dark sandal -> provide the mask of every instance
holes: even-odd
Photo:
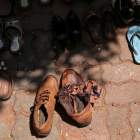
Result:
[[[112,5],[114,9],[115,9],[122,19],[124,23],[125,24],[129,24],[131,20],[132,21],[134,18],[134,6],[131,0],[112,0]]]
[[[0,0],[0,16],[8,16],[11,12],[12,10],[13,0]]]
[[[93,41],[97,44],[101,43],[103,40],[103,31],[102,31],[103,29],[101,17],[99,16],[96,10],[93,6],[88,7],[84,12],[83,15],[84,24],[86,28],[91,34]]]
[[[17,61],[15,56],[9,51],[4,51],[0,57],[0,87],[1,85],[0,92],[0,99],[5,100],[9,99],[13,91],[14,85],[14,78],[16,74],[17,70]]]
[[[116,35],[117,20],[117,18],[115,14],[111,5],[107,3],[105,3],[101,6],[101,10],[103,21],[104,19],[105,25],[104,34],[106,39],[114,39]]]
[[[22,37],[22,28],[20,23],[19,20],[11,19],[10,20],[6,22],[5,27],[5,32],[7,36],[11,41],[11,45],[10,48],[11,52],[15,53],[19,53],[20,49],[21,49],[20,42],[20,41]]]
[[[3,32],[3,23],[1,19],[0,20],[0,49],[3,49],[4,45],[4,43],[2,38]]]

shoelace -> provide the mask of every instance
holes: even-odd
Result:
[[[48,101],[50,96],[50,92],[47,90],[44,91],[40,94],[39,101],[43,100],[41,101],[45,102],[43,101]]]

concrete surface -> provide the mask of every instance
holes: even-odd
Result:
[[[126,40],[126,33],[129,28],[128,26],[123,28],[118,28],[118,34],[114,40],[108,40],[104,39],[103,44],[95,45],[92,40],[89,33],[83,28],[83,37],[81,42],[72,50],[67,50],[58,57],[53,49],[53,36],[51,30],[51,21],[54,14],[59,14],[64,20],[70,10],[74,10],[80,19],[83,26],[82,15],[85,8],[89,5],[93,5],[99,8],[105,2],[110,0],[95,0],[90,4],[85,1],[87,0],[74,0],[74,3],[70,5],[66,5],[62,0],[57,0],[51,1],[48,5],[44,6],[39,3],[39,0],[31,0],[31,6],[29,10],[25,11],[21,10],[18,4],[19,0],[15,0],[15,2],[11,16],[20,20],[22,24],[23,28],[22,49],[20,54],[16,55],[18,62],[18,69],[15,80],[14,92],[9,100],[5,101],[0,101],[0,139],[3,140],[75,140],[140,140],[140,133],[137,131],[140,126],[140,66],[133,63],[133,59]],[[45,138],[37,138],[32,127],[32,119],[31,112],[37,89],[43,79],[48,75],[54,75],[57,79],[59,84],[62,73],[68,68],[71,68],[77,71],[86,82],[89,79],[94,80],[100,84],[103,90],[99,100],[92,108],[92,121],[90,125],[80,129],[67,115],[62,108],[57,105],[54,114],[53,125],[52,130],[49,136]],[[10,48],[10,41],[4,33],[5,50]],[[9,18],[7,17],[3,18],[3,22]]]

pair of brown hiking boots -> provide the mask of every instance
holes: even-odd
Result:
[[[67,114],[76,122],[81,126],[86,126],[90,124],[92,116],[91,103],[94,103],[94,100],[98,99],[100,95],[101,91],[101,89],[97,84],[97,83],[93,81],[89,81],[85,84],[82,79],[77,72],[71,69],[67,69],[63,74],[61,80],[61,84],[62,86],[58,93],[58,86],[56,78],[52,76],[47,76],[41,85],[37,93],[35,101],[35,106],[33,114],[33,126],[38,136],[46,136],[50,133],[52,126],[54,110],[56,102],[56,99],[58,99],[59,103],[63,106]]]

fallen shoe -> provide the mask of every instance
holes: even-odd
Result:
[[[133,57],[134,62],[138,64],[140,64],[140,46],[139,48],[140,44],[140,26],[133,26],[130,28],[129,29],[126,36],[127,36],[128,43],[130,47],[131,52]]]
[[[92,91],[92,86],[88,86],[86,87],[82,79],[77,72],[71,69],[69,69],[65,71],[62,76],[62,87],[58,93],[56,97],[58,98],[60,103],[64,108],[69,116],[82,127],[85,126],[89,125],[91,123],[92,113],[91,108],[90,95],[92,93],[87,93]]]
[[[101,18],[98,13],[96,9],[94,8],[96,7],[90,6],[86,8],[83,14],[83,16],[84,24],[87,30],[89,31],[94,42],[94,43],[98,44],[102,42],[104,37],[103,36],[103,26]]]
[[[7,36],[11,41],[11,45],[10,48],[11,52],[15,53],[19,53],[21,48],[20,41],[22,37],[22,27],[19,21],[20,20],[13,19],[11,19],[5,23],[5,32]]]
[[[17,70],[17,61],[15,56],[9,51],[5,51],[1,54],[0,59],[0,88],[1,86],[0,91],[0,99],[5,100],[9,99],[13,91],[14,83],[14,78],[16,74]]]
[[[3,49],[4,45],[3,38],[2,40],[3,32],[3,23],[1,18],[0,21],[0,49]]]
[[[13,0],[0,0],[0,16],[7,16],[11,13],[13,4]]]
[[[42,83],[37,93],[34,105],[35,105],[33,116],[33,126],[35,130],[39,136],[48,136],[51,130],[53,121],[53,117],[54,111],[56,101],[57,100],[53,97],[57,94],[58,90],[57,80],[52,76],[47,76],[43,82]]]

